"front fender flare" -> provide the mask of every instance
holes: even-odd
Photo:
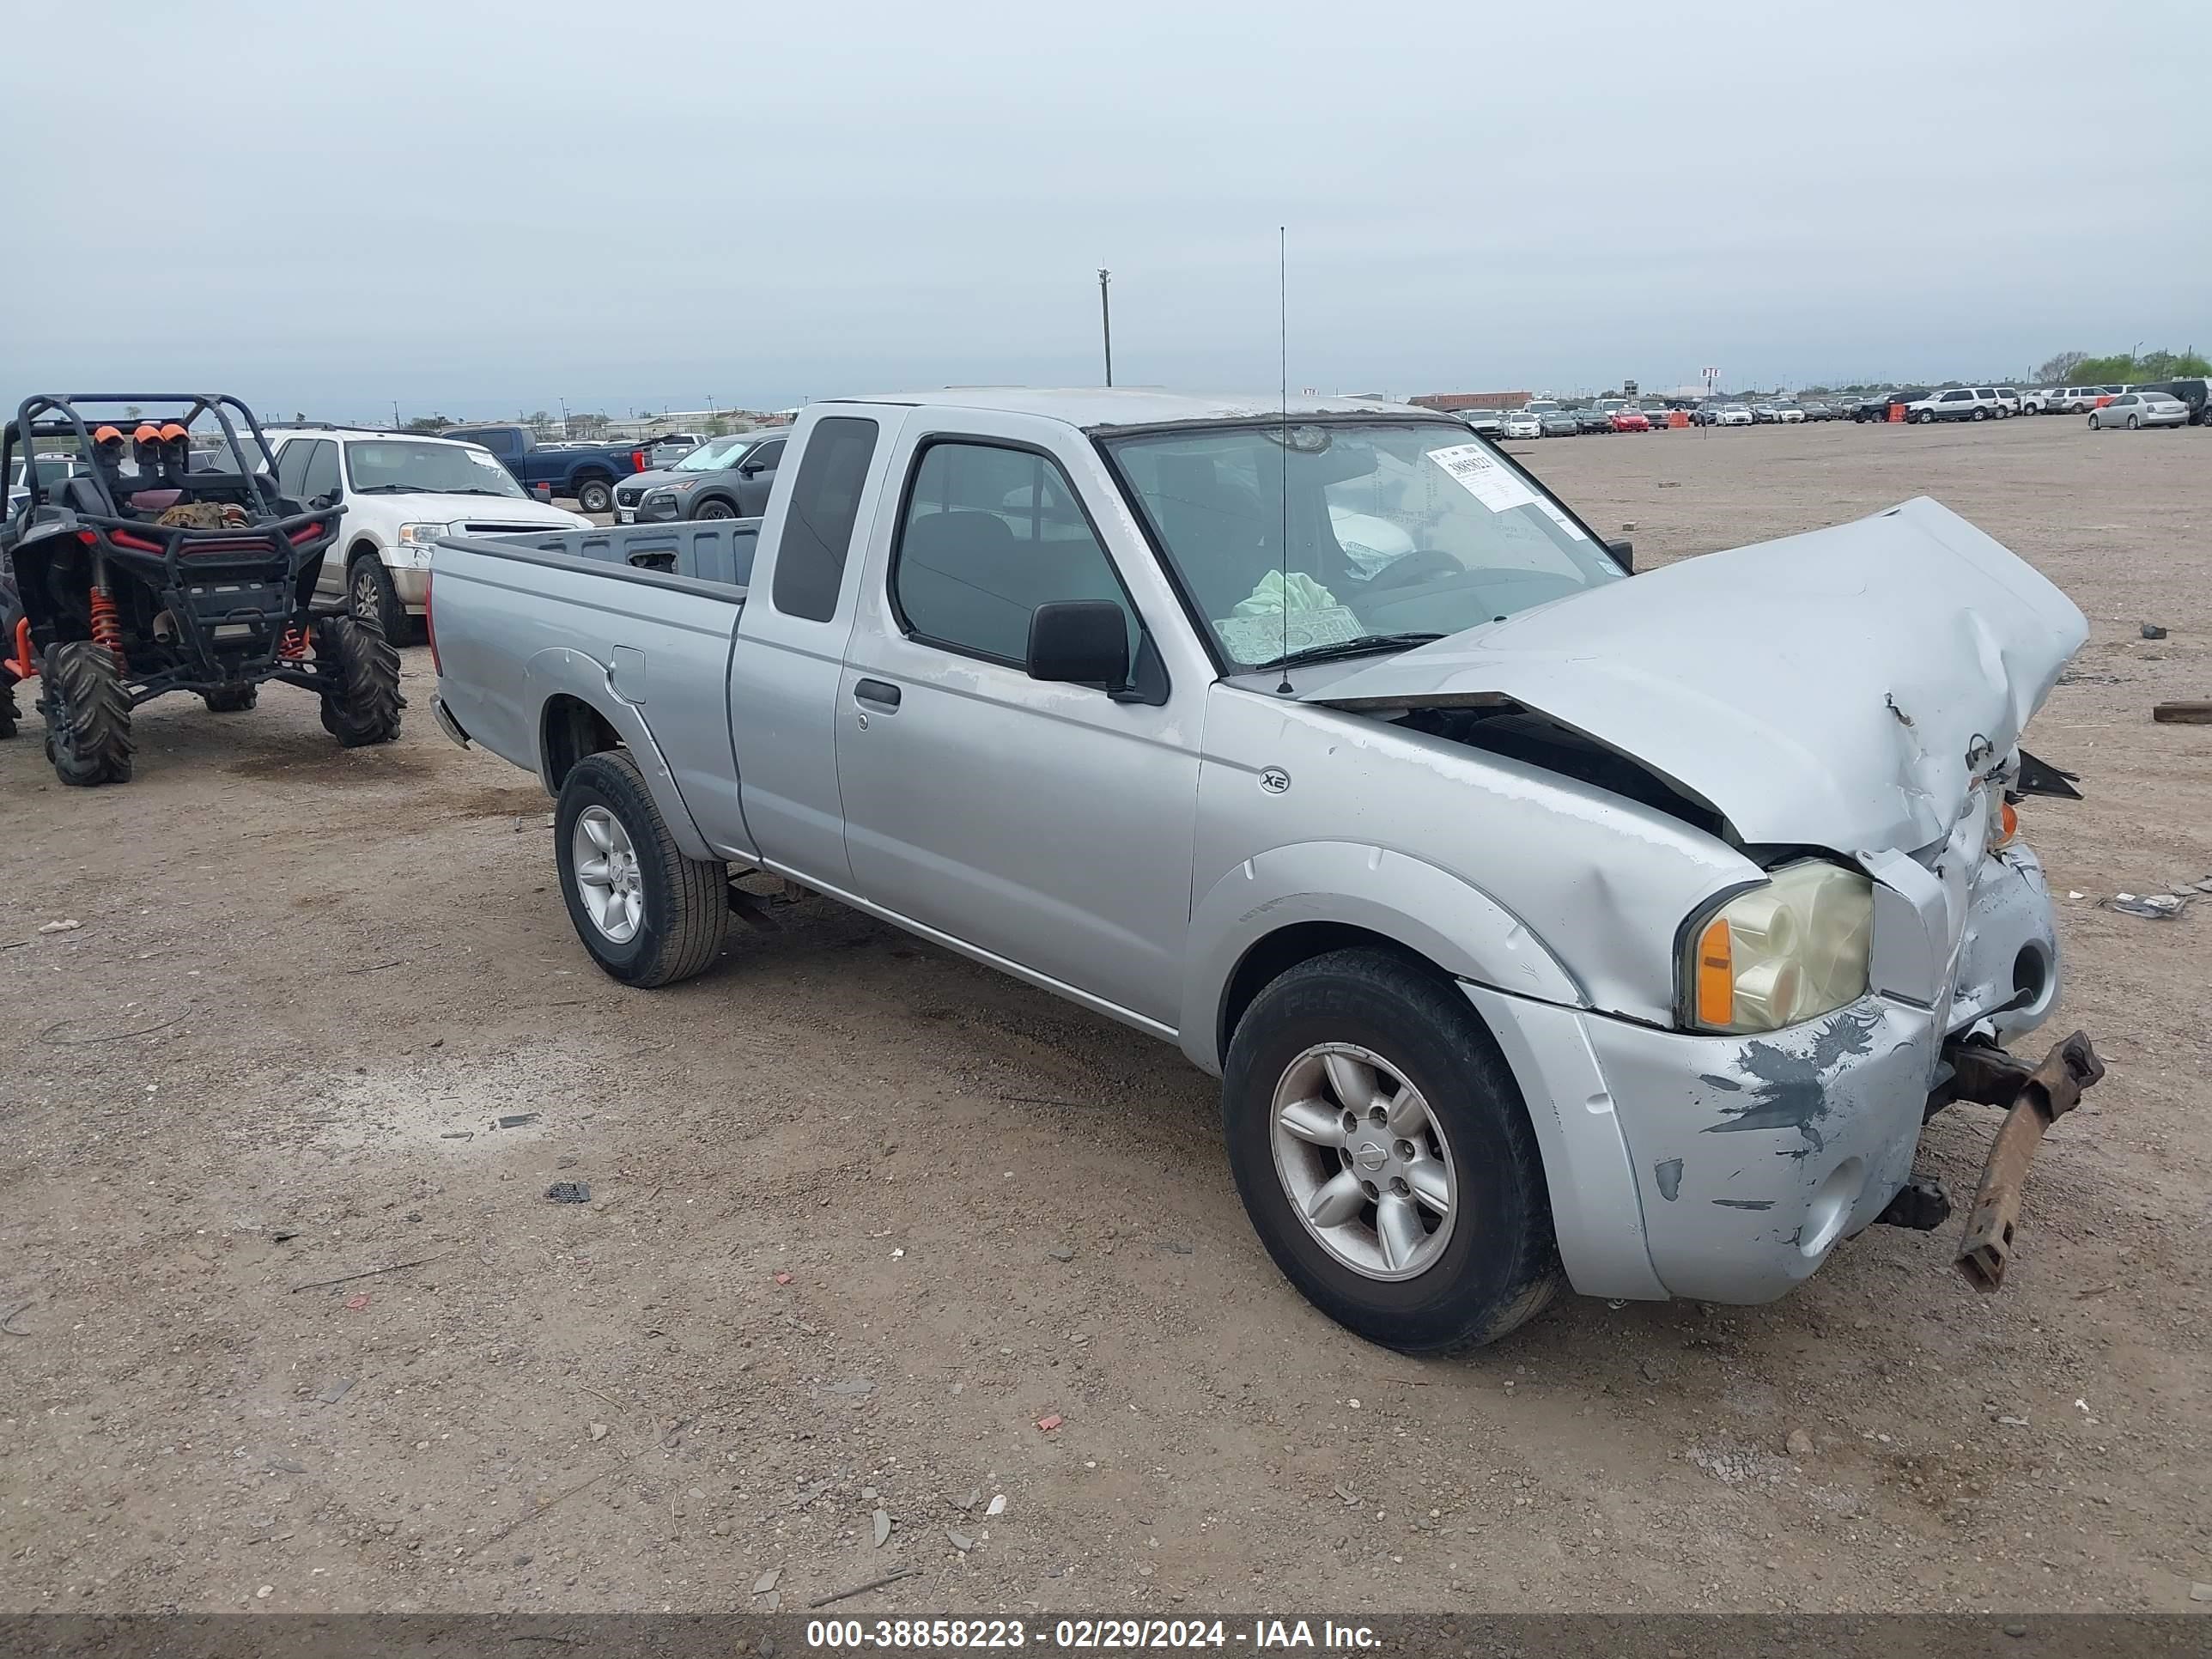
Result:
[[[1199,1066],[1218,1075],[1222,1066],[1218,1021],[1223,1000],[1238,966],[1255,945],[1284,927],[1310,922],[1332,922],[1365,929],[1413,949],[1455,977],[1527,998],[1575,1007],[1589,1006],[1583,989],[1532,931],[1491,896],[1440,866],[1380,847],[1341,842],[1314,842],[1278,847],[1233,867],[1198,899],[1191,922],[1180,1025],[1183,1050]]]
[[[524,705],[532,710],[540,777],[549,794],[558,795],[544,739],[545,711],[553,697],[571,695],[604,717],[629,750],[679,850],[688,858],[707,862],[718,860],[685,807],[673,775],[645,719],[642,705],[627,700],[616,690],[611,667],[575,649],[556,646],[538,652],[525,664]]]

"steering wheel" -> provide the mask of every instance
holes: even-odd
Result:
[[[1397,558],[1378,570],[1366,583],[1364,592],[1371,592],[1396,588],[1447,575],[1463,574],[1465,568],[1457,557],[1440,549],[1416,549]]]

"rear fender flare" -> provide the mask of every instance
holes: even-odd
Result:
[[[567,695],[588,706],[606,720],[630,751],[679,850],[688,858],[701,860],[717,860],[685,806],[672,773],[646,720],[642,706],[626,700],[615,689],[611,667],[575,649],[556,647],[540,651],[525,665],[524,705],[532,710],[540,777],[549,794],[558,795],[544,738],[547,708],[556,696]]]
[[[1179,1033],[1185,1054],[1201,1068],[1218,1075],[1223,1061],[1220,1027],[1223,1000],[1249,951],[1285,927],[1314,922],[1338,923],[1382,936],[1419,954],[1455,977],[1534,1000],[1575,1007],[1589,1006],[1583,989],[1534,932],[1488,894],[1436,865],[1377,847],[1337,841],[1279,846],[1234,867],[1197,899],[1190,930]]]

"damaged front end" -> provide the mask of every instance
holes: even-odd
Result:
[[[2026,1164],[2039,1134],[2098,1071],[2086,1039],[2053,1052],[2028,1096],[2025,1064],[1986,1058],[2047,1018],[2060,991],[2060,952],[2041,864],[2019,837],[2016,805],[2027,794],[2075,794],[2066,776],[2018,749],[2019,736],[2087,634],[2081,611],[2039,573],[1954,514],[1923,499],[1851,525],[1682,562],[1413,650],[1301,694],[1311,700],[1563,775],[1661,812],[1734,848],[1747,861],[1745,880],[1710,896],[1682,924],[1672,1028],[1596,1009],[1578,1021],[1614,1115],[1634,1173],[1651,1267],[1668,1293],[1726,1302],[1767,1301],[1811,1273],[1838,1242],[1881,1220],[1929,1229],[1948,1217],[1948,1199],[1911,1169],[1931,1097],[2017,1099],[1978,1197],[1961,1269],[1983,1290],[2001,1282]]]

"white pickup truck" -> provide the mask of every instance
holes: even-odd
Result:
[[[659,986],[710,968],[725,938],[732,868],[772,871],[1170,1042],[1221,1080],[1229,1160],[1257,1231],[1297,1289],[1354,1331],[1408,1352],[1440,1352],[1501,1335],[1565,1284],[1604,1297],[1773,1298],[1877,1218],[1932,1227],[1948,1201],[1910,1177],[1923,1115],[1954,1097],[2014,1102],[1960,1262],[1984,1289],[2001,1275],[2033,1139],[2094,1074],[2086,1042],[2062,1044],[2034,1076],[1997,1045],[2044,1021],[2059,994],[2059,950],[2040,866],[2017,834],[2024,795],[2075,793],[2017,740],[2086,630],[2081,612],[2032,568],[1935,502],[1642,574],[1522,467],[1445,415],[1376,402],[1242,403],[1121,391],[951,392],[813,404],[799,421],[763,520],[438,543],[429,604],[443,727],[538,773],[556,798],[559,878],[581,943],[617,980]]]

